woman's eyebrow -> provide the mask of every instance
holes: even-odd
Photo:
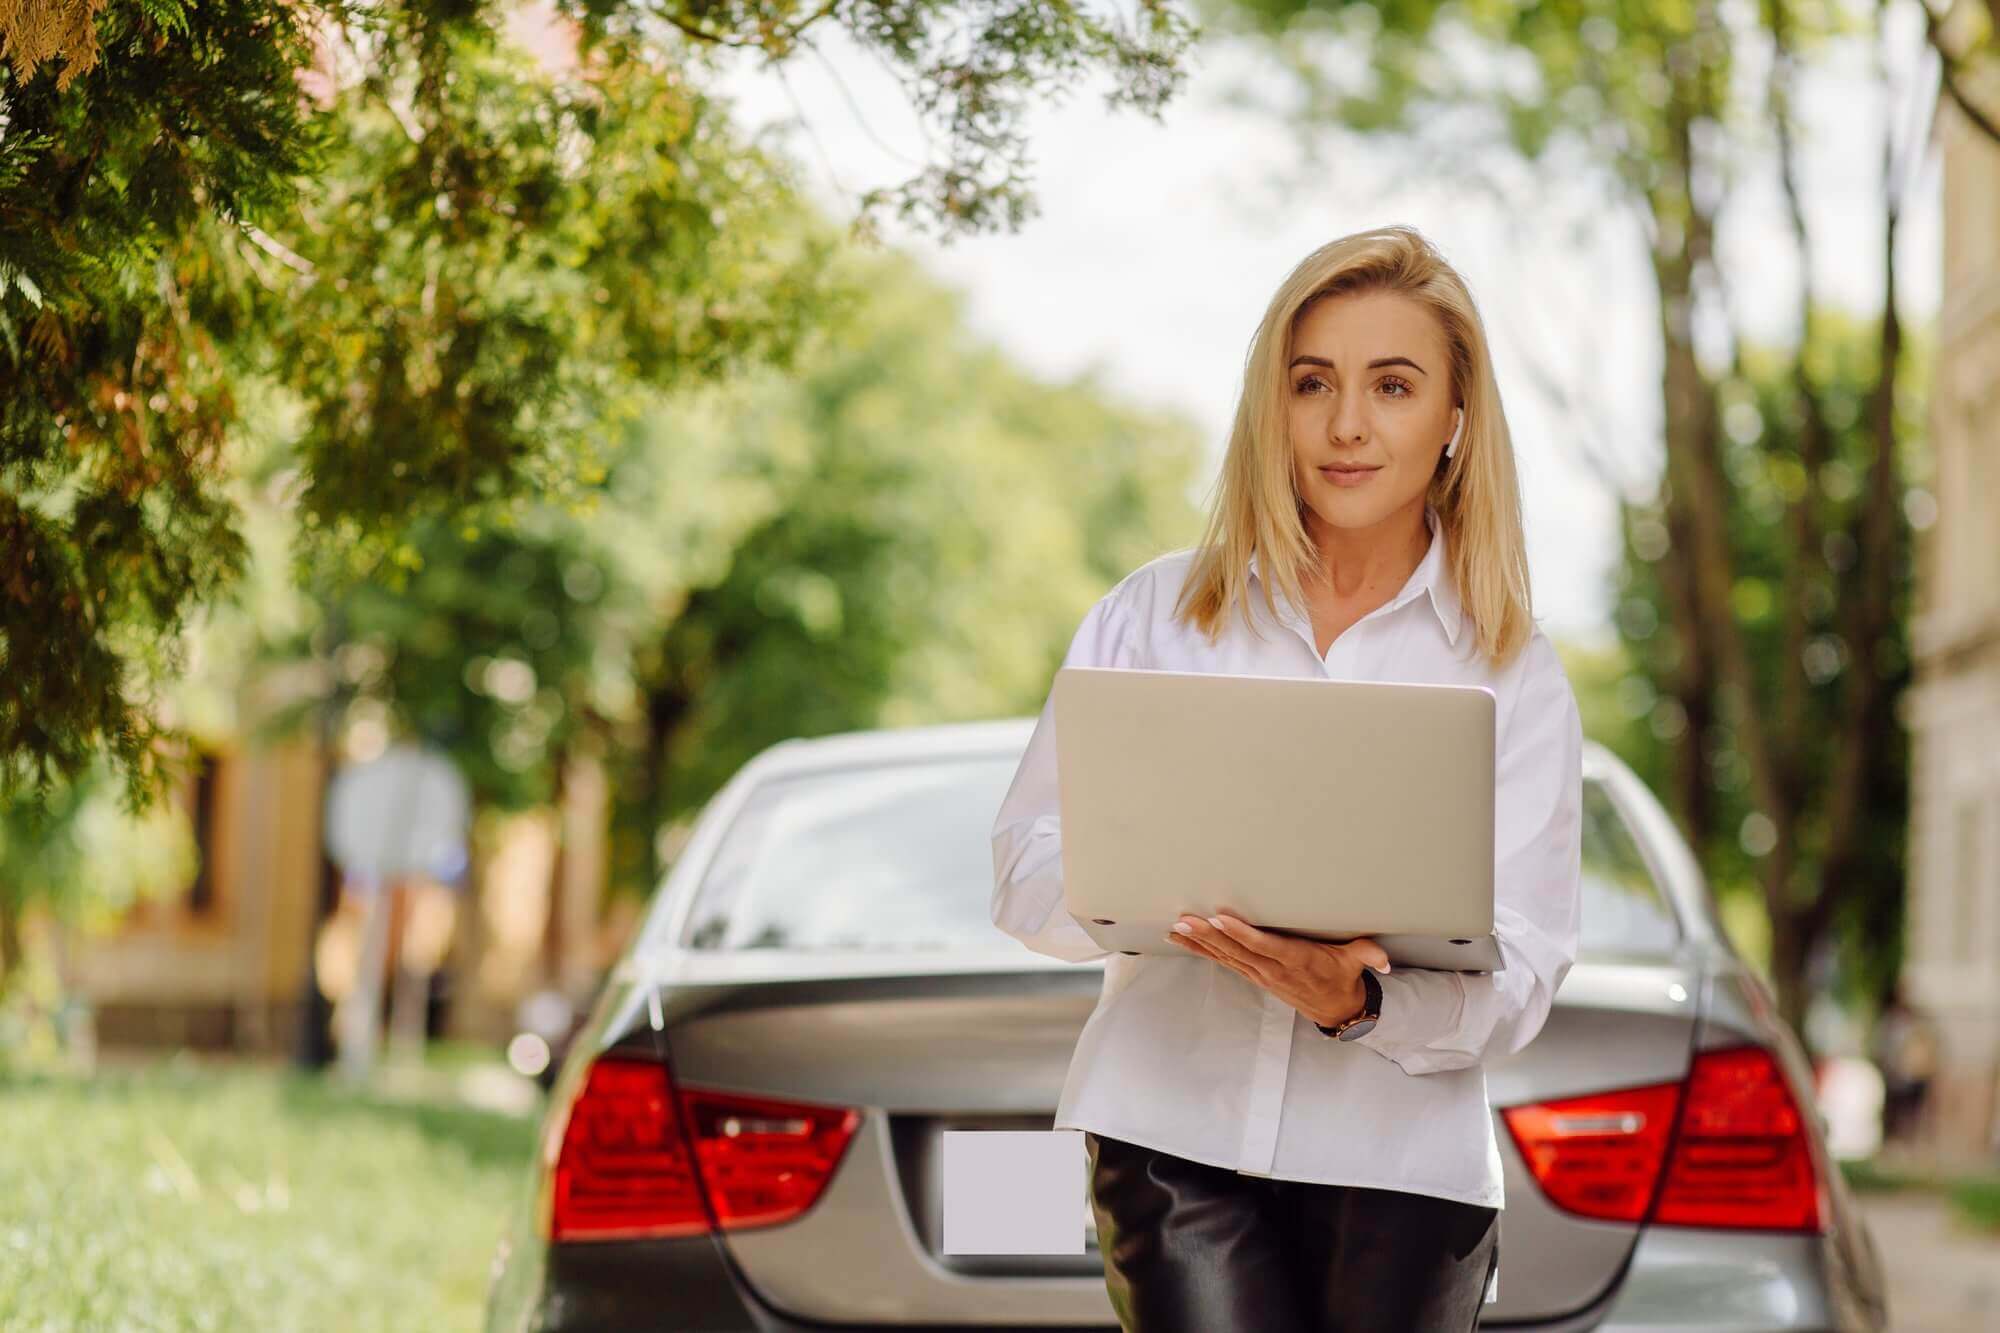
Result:
[[[1373,369],[1386,366],[1397,365],[1408,366],[1427,377],[1427,372],[1410,358],[1399,356],[1372,359],[1364,369]],[[1288,368],[1295,368],[1302,364],[1319,365],[1333,370],[1333,363],[1325,358],[1304,354],[1294,358]]]

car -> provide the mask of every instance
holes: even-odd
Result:
[[[1035,723],[1031,718],[790,739],[755,756],[711,799],[597,998],[555,1081],[521,1206],[496,1255],[486,1311],[489,1333],[572,1330],[1116,1329],[1094,1234],[1081,1253],[965,1255],[943,1249],[942,1135],[949,1130],[1050,1130],[1074,1043],[1100,994],[1103,960],[1071,964],[1031,952],[992,924],[991,825]],[[1481,1326],[1547,1330],[1880,1330],[1887,1319],[1878,1255],[1827,1149],[1806,1059],[1757,976],[1728,942],[1695,858],[1647,787],[1607,749],[1585,743],[1582,943],[1541,1034],[1521,1052],[1485,1064],[1505,1171],[1498,1292]],[[1088,1230],[1087,1182],[1077,1200]]]

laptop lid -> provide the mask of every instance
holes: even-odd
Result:
[[[1483,687],[1066,666],[1053,680],[1066,908],[1105,946],[1140,952],[1181,952],[1160,938],[1181,913],[1230,912],[1262,928],[1332,939],[1360,936],[1465,941],[1455,949],[1419,949],[1430,961],[1388,947],[1392,962],[1486,970],[1499,965],[1492,942],[1495,772],[1495,697]]]

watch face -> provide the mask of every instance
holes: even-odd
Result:
[[[1373,1029],[1377,1022],[1376,1018],[1364,1017],[1356,1020],[1339,1032],[1339,1040],[1352,1040],[1364,1035]]]

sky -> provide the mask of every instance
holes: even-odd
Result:
[[[1272,290],[1305,253],[1343,234],[1396,221],[1417,227],[1464,276],[1485,319],[1520,472],[1536,615],[1550,635],[1586,643],[1608,637],[1617,541],[1615,499],[1583,454],[1608,459],[1625,485],[1644,491],[1660,466],[1660,323],[1640,217],[1611,205],[1586,172],[1489,160],[1498,193],[1449,179],[1404,148],[1338,130],[1317,131],[1315,165],[1307,165],[1298,130],[1230,95],[1263,67],[1254,48],[1220,38],[1196,46],[1187,81],[1159,118],[1103,105],[1104,79],[1036,109],[1027,122],[1038,214],[1015,233],[941,241],[890,222],[884,236],[966,295],[970,324],[1028,370],[1060,383],[1092,369],[1117,398],[1186,415],[1210,449],[1194,499],[1202,498],[1225,444],[1249,340]],[[781,135],[825,208],[846,219],[862,190],[908,179],[924,156],[924,135],[905,97],[874,57],[829,27],[810,51],[777,69],[743,58],[722,84],[741,124]],[[1873,48],[1861,40],[1821,54],[1799,88],[1802,187],[1813,238],[1813,283],[1823,298],[1868,314],[1881,309],[1880,141],[1887,104],[1872,73]],[[1729,318],[1752,338],[1794,342],[1801,272],[1773,160],[1746,144],[1742,180],[1719,224],[1717,254],[1730,279]],[[1907,326],[1933,325],[1941,272],[1938,154],[1928,145],[1900,229],[1897,285]],[[1896,111],[1912,142],[1917,94],[1935,76],[1915,63],[1922,46],[1921,19],[1912,1],[1894,14],[1891,65],[1906,92]],[[1699,350],[1720,361],[1727,330],[1712,317],[1695,331]],[[1763,68],[1747,53],[1737,77],[1761,88]],[[1540,387],[1552,377],[1569,405]]]

